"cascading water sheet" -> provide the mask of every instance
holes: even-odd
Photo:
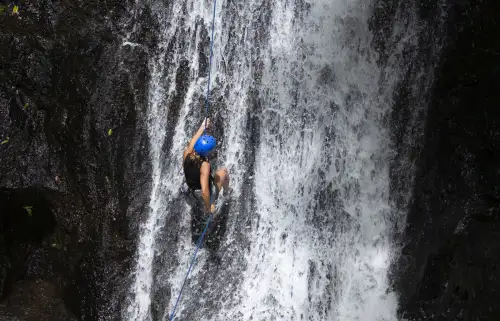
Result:
[[[258,218],[253,226],[252,245],[242,288],[245,295],[239,311],[243,311],[243,319],[318,320],[396,320],[396,296],[389,292],[388,270],[393,254],[388,237],[391,215],[401,215],[391,206],[389,188],[390,139],[386,120],[391,110],[391,97],[397,73],[393,75],[392,83],[381,84],[382,69],[376,63],[376,55],[370,47],[371,34],[367,27],[371,8],[361,2],[319,2],[301,8],[283,3],[275,3],[272,21],[270,25],[271,35],[266,51],[260,96],[263,106],[260,145],[257,151],[255,189]]]
[[[229,167],[233,192],[226,231],[217,250],[215,263],[208,249],[202,249],[177,311],[178,320],[396,320],[397,297],[389,289],[388,271],[395,252],[390,239],[393,218],[403,215],[391,202],[389,168],[392,155],[388,119],[392,108],[394,90],[403,73],[402,61],[392,58],[389,65],[379,67],[377,54],[372,47],[373,36],[368,26],[373,7],[365,1],[219,1],[215,21],[216,30],[212,71],[213,87],[211,114],[223,128],[218,129],[220,148],[216,164]],[[128,306],[123,316],[125,320],[167,320],[195,247],[191,240],[189,221],[192,210],[179,199],[178,190],[183,178],[179,173],[182,150],[204,115],[202,101],[206,88],[212,1],[174,1],[150,4],[163,27],[158,55],[151,61],[150,108],[149,124],[153,165],[153,189],[148,217],[141,226],[136,264]],[[407,23],[393,36],[402,41],[397,50],[409,44],[409,38],[400,36],[413,28]]]

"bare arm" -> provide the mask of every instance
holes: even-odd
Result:
[[[206,127],[208,128],[210,124],[210,120],[209,118],[205,118],[198,130],[195,134],[190,141],[188,146],[185,150],[183,155],[183,159],[185,159],[187,155],[193,151],[194,147],[194,146],[199,138],[203,133],[205,129],[205,120],[206,122]]]
[[[203,162],[203,163],[200,170],[200,181],[201,187],[202,197],[205,207],[205,212],[211,212],[210,195],[209,185],[210,165],[208,162]]]

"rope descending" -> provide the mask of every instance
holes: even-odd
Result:
[[[172,312],[169,317],[169,321],[173,320],[175,316],[175,312],[179,302],[182,295],[183,290],[186,284],[187,279],[194,264],[197,253],[202,243],[207,230],[213,218],[213,214],[211,213],[208,219],[204,229],[197,242],[197,246],[185,277],[180,292],[178,296]],[[215,15],[216,11],[216,0],[214,0],[213,12],[212,27],[212,33],[210,49],[210,55],[209,66],[208,81],[206,98],[205,105],[206,105],[205,112],[205,128],[204,133],[206,132],[207,122],[209,111],[210,83],[211,85],[211,71],[213,50],[214,36]],[[212,203],[212,198],[209,202]]]

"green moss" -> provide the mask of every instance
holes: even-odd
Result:
[[[32,212],[33,214],[32,210],[33,206],[29,206],[27,205],[23,207],[27,212],[29,216],[32,216]]]

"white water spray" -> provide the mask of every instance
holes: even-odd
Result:
[[[179,320],[396,320],[397,297],[389,289],[388,270],[395,254],[389,239],[392,216],[403,215],[391,204],[389,192],[389,164],[391,157],[391,146],[387,119],[393,106],[392,95],[402,70],[396,58],[384,69],[376,64],[377,55],[371,47],[372,35],[368,27],[372,8],[362,1],[323,0],[313,3],[285,1],[218,1],[212,75],[214,91],[223,104],[224,135],[218,163],[229,168],[234,191],[232,211],[229,216],[228,227],[220,246],[224,264],[215,270],[211,269],[206,250],[202,250],[177,311]],[[159,22],[166,28],[162,31],[161,52],[151,64],[152,76],[150,99],[150,134],[153,165],[153,187],[148,218],[141,227],[131,298],[124,318],[128,320],[151,320],[152,296],[156,285],[171,288],[166,310],[161,318],[165,320],[178,295],[194,249],[188,225],[190,211],[186,208],[177,226],[169,225],[172,210],[166,206],[175,197],[182,178],[178,173],[183,147],[202,118],[190,119],[193,115],[201,115],[194,101],[205,93],[207,79],[198,72],[200,46],[208,44],[195,25],[200,18],[208,32],[211,25],[211,1],[170,1],[168,8],[156,7]],[[177,243],[167,242],[160,247],[174,250],[176,266],[164,266],[169,273],[168,279],[155,280],[153,264],[159,231],[180,234]],[[176,92],[176,76],[181,59],[188,59],[190,73],[186,85],[187,89],[174,124],[169,120],[171,101]],[[245,173],[252,166],[243,151],[254,150],[255,159],[251,195],[244,194]],[[250,116],[259,119],[258,146],[249,146],[246,132]],[[175,128],[169,155],[162,155],[161,149],[166,139],[167,125]],[[250,200],[254,201],[255,212],[242,211]]]

